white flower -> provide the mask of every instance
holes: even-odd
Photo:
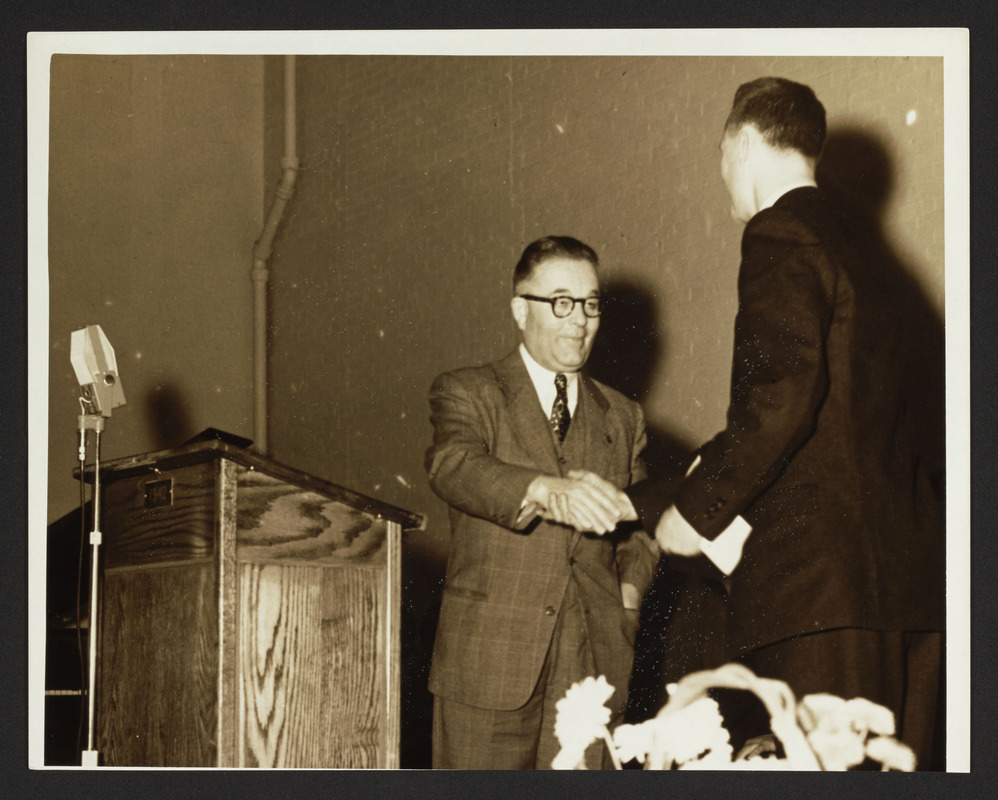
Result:
[[[586,769],[584,761],[584,752],[587,745],[584,745],[579,749],[574,748],[570,749],[562,748],[552,761],[551,768],[554,770],[582,770]]]
[[[797,715],[800,726],[806,733],[808,743],[820,761],[823,769],[827,771],[845,771],[864,762],[865,754],[866,729],[859,730],[853,723],[852,713],[858,706],[850,706],[844,699],[830,694],[815,694],[803,697],[797,708]]]
[[[870,738],[866,745],[866,753],[868,757],[882,764],[885,769],[891,769],[900,771],[911,772],[915,770],[916,760],[914,753],[908,746],[891,737],[877,736]]]
[[[676,763],[683,763],[694,760],[707,752],[724,752],[729,762],[732,755],[728,731],[723,727],[723,720],[716,701],[706,696],[669,715],[663,717],[668,720],[668,734],[664,739],[668,751]]]
[[[887,708],[863,698],[847,700],[828,694],[817,694],[804,697],[798,705],[797,714],[800,726],[807,734],[808,742],[820,760],[824,770],[843,771],[860,764],[869,756],[890,768],[907,771],[907,765],[915,758],[909,749],[892,738],[895,728],[894,714]],[[882,735],[867,743],[869,733]],[[872,751],[868,748],[874,742]]]
[[[584,768],[584,750],[594,741],[608,736],[607,726],[611,717],[611,711],[605,705],[615,691],[602,674],[598,679],[590,677],[574,684],[556,705],[557,714],[554,729],[555,735],[562,748],[551,764],[554,769],[573,769]]]
[[[872,702],[864,698],[855,698],[846,702],[846,712],[849,716],[852,727],[865,737],[868,732],[885,736],[893,736],[895,732],[895,722],[893,712],[881,705]]]
[[[719,761],[731,762],[732,754],[728,733],[725,728],[716,701],[703,697],[680,709],[664,709],[658,716],[639,725],[622,725],[615,730],[613,740],[622,762],[637,758],[642,763],[648,762],[652,768],[666,769],[710,756],[712,763]]]
[[[615,729],[613,735],[613,742],[621,761],[626,762],[636,759],[641,763],[645,763],[648,753],[648,749],[653,735],[648,726],[655,721],[653,720],[638,724],[622,724]]]
[[[729,664],[717,669],[695,672],[668,686],[669,701],[656,717],[636,725],[619,725],[611,738],[607,727],[612,714],[605,705],[615,690],[604,678],[587,678],[573,685],[556,706],[555,734],[562,748],[551,765],[557,769],[585,769],[584,752],[593,741],[603,738],[618,769],[621,761],[639,760],[647,769],[720,770],[847,770],[869,759],[883,765],[884,770],[913,771],[917,762],[912,750],[894,738],[895,724],[891,710],[860,697],[848,701],[830,694],[807,695],[798,703],[786,683],[758,677],[741,665]],[[706,694],[713,686],[755,692],[770,713],[772,733],[742,750],[736,761],[717,703]],[[786,758],[776,758],[777,741],[782,745]]]
[[[848,723],[845,708],[846,701],[840,697],[825,693],[805,695],[798,703],[796,711],[799,725],[808,734],[823,724],[828,725],[834,720],[839,727]]]

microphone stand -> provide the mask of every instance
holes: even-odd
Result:
[[[100,529],[100,434],[104,427],[104,417],[99,414],[83,414],[78,417],[79,422],[80,444],[79,454],[81,470],[80,479],[84,481],[84,474],[86,443],[86,430],[93,430],[95,445],[94,480],[92,496],[93,504],[93,528],[90,534],[91,554],[91,571],[89,624],[88,639],[88,728],[87,749],[81,752],[81,767],[98,767],[98,753],[94,745],[95,723],[96,663],[98,643],[99,611],[98,604],[99,553],[102,537]]]

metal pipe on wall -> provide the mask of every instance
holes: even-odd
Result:
[[[267,404],[268,380],[267,357],[269,259],[272,253],[272,244],[286,207],[294,192],[299,163],[296,153],[296,63],[294,55],[286,55],[284,59],[284,155],[281,160],[282,177],[261,235],[254,245],[252,275],[254,286],[254,449],[265,455],[268,449],[267,434],[268,409]]]

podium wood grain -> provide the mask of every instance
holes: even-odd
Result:
[[[242,610],[239,624],[243,705],[241,766],[266,767],[301,767],[319,764],[349,768],[385,767],[384,748],[385,666],[382,589],[377,571],[270,564],[244,564],[240,566]]]
[[[182,766],[213,766],[216,762],[216,683],[217,617],[213,597],[214,569],[210,561],[188,565],[144,571],[136,570],[107,574],[104,589],[104,623],[100,718],[104,722],[101,739],[103,763],[111,765]]]
[[[98,707],[98,744],[103,764],[128,766],[197,766],[391,768],[399,766],[399,567],[402,524],[417,517],[391,508],[264,460],[215,449],[194,451],[195,457],[132,457],[119,472],[103,476],[106,512]],[[157,503],[150,503],[149,481],[172,481],[170,495],[156,489]]]

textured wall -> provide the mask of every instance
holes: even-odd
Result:
[[[644,403],[649,423],[651,465],[662,469],[723,426],[728,389],[741,226],[732,221],[718,169],[720,132],[737,85],[764,74],[780,74],[811,84],[827,106],[831,134],[820,180],[867,219],[861,235],[898,282],[897,296],[922,333],[913,343],[912,372],[936,459],[942,449],[941,317],[943,294],[942,79],[939,60],[887,58],[696,58],[374,57],[327,56],[298,58],[301,174],[272,259],[271,457],[403,507],[429,514],[428,531],[408,535],[403,561],[403,767],[428,765],[429,699],[425,685],[449,533],[445,506],[428,488],[421,460],[431,438],[426,393],[434,376],[444,370],[501,357],[518,342],[508,309],[510,271],[525,244],[550,233],[576,235],[601,255],[610,299],[590,364],[592,372]],[[267,182],[278,180],[281,135],[268,124]],[[267,87],[279,85],[281,63],[269,60]],[[268,91],[268,120],[280,113],[279,94]]]
[[[616,307],[607,314],[593,357],[594,370],[643,402],[658,441],[685,448],[706,439],[724,423],[741,227],[732,221],[718,170],[718,140],[737,84],[762,74],[782,74],[811,84],[829,109],[831,174],[874,213],[884,233],[881,249],[901,261],[931,309],[942,312],[942,75],[937,60],[886,58],[461,58],[331,56],[299,58],[301,176],[274,257],[271,450],[274,458],[430,516],[430,529],[410,542],[442,558],[448,540],[445,508],[426,488],[421,456],[430,438],[425,393],[435,373],[501,356],[517,342],[508,312],[509,272],[524,244],[548,232],[576,235],[598,250]],[[279,143],[271,147],[268,176],[275,175]]]
[[[77,459],[76,430],[79,388],[69,360],[71,331],[99,323],[114,348],[127,404],[114,412],[102,437],[102,458],[108,459],[175,446],[208,426],[252,436],[251,247],[262,226],[263,192],[263,57],[55,55],[51,64],[49,211],[50,386],[49,407],[49,521],[69,512],[78,504],[78,487],[71,474]]]

